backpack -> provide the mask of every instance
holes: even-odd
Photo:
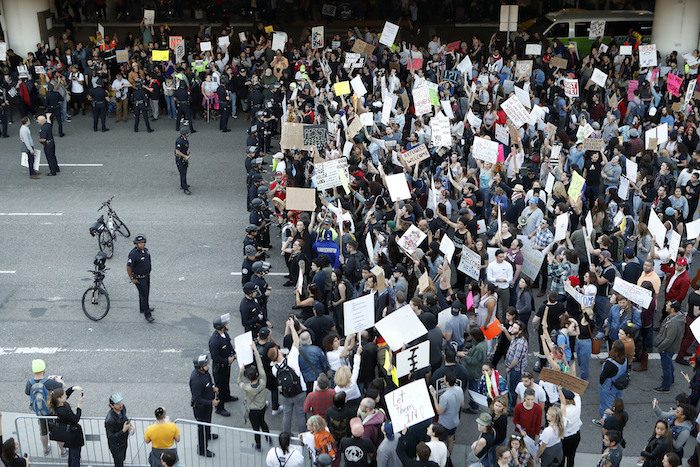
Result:
[[[337,452],[335,444],[335,440],[330,432],[324,430],[319,432],[314,433],[314,445],[317,456],[324,453],[329,455],[331,459],[335,460],[337,456]]]
[[[302,391],[300,377],[287,363],[287,359],[285,358],[281,365],[276,365],[277,369],[277,374],[276,376],[278,383],[280,394],[287,398],[291,398],[301,393]]]
[[[625,362],[627,363],[627,367],[625,372],[614,380],[612,384],[616,389],[621,390],[626,389],[629,385],[631,377],[630,372],[630,367],[629,362]]]
[[[31,385],[29,394],[30,398],[30,406],[37,416],[47,416],[52,414],[48,406],[48,390],[45,384],[48,378],[44,378],[39,381],[34,381]]]

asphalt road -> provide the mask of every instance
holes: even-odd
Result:
[[[189,173],[192,197],[181,193],[173,154],[176,137],[174,122],[166,118],[153,123],[155,133],[132,133],[132,122],[115,124],[110,117],[108,133],[93,133],[91,118],[78,116],[65,125],[66,138],[56,138],[58,161],[64,166],[59,176],[30,180],[25,169],[19,165],[18,122],[10,126],[11,138],[0,140],[0,366],[0,411],[26,412],[28,400],[23,391],[32,358],[45,358],[49,374],[61,374],[68,384],[80,384],[86,392],[85,416],[104,416],[110,392],[122,392],[131,417],[149,417],[157,406],[165,406],[172,418],[192,418],[187,384],[194,356],[206,351],[212,320],[223,313],[232,313],[231,335],[242,332],[237,308],[242,296],[239,277],[230,274],[241,270],[243,228],[249,222],[245,202],[245,173],[243,165],[246,126],[244,120],[231,121],[232,133],[219,133],[217,123],[194,122],[198,132],[190,137],[192,157]],[[130,239],[118,238],[105,283],[113,303],[109,315],[100,322],[91,322],[81,313],[80,298],[88,286],[93,257],[99,249],[87,230],[98,216],[99,203],[114,195],[113,206],[133,234],[146,234],[153,261],[151,305],[156,307],[154,324],[147,324],[138,311],[137,291],[128,281],[125,271],[126,257],[132,246]],[[626,430],[627,456],[636,455],[644,446],[653,429],[652,390],[661,381],[659,360],[652,360],[649,373],[635,374],[624,398],[631,418]],[[590,422],[597,415],[599,362],[591,363],[591,383],[584,397],[581,452],[600,453],[600,430]],[[281,340],[281,325],[293,302],[291,289],[281,287],[284,277],[270,276],[274,290],[269,305],[274,337]],[[463,416],[457,442],[468,445],[477,438],[474,416]],[[235,415],[229,419],[214,415],[214,423],[244,427],[241,402],[226,404]],[[670,407],[675,394],[687,389],[678,370],[673,392],[658,397],[663,407]],[[283,262],[272,252],[273,271],[282,272]],[[281,417],[267,416],[271,428],[280,429]],[[66,164],[103,164],[95,167],[70,167]],[[33,135],[38,142],[38,127],[33,124]]]

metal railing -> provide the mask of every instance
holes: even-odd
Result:
[[[183,419],[178,419],[173,422],[180,428],[181,437],[177,447],[180,467],[217,467],[221,466],[252,467],[266,467],[266,456],[270,447],[278,446],[278,433],[261,433],[246,429],[206,423]],[[52,449],[49,455],[45,457],[40,435],[39,419],[55,419],[55,417],[38,417],[31,414],[15,418],[16,439],[20,445],[21,452],[27,455],[31,465],[55,466],[67,464],[67,459],[61,457],[59,448],[56,442],[50,441]],[[98,466],[110,466],[114,465],[108,446],[103,417],[81,417],[80,424],[83,429],[85,443],[81,452],[81,465]],[[145,443],[143,436],[146,428],[156,421],[151,418],[129,418],[134,428],[133,434],[129,437],[125,466],[134,467],[149,467],[149,458],[151,446]],[[218,435],[218,439],[208,441],[208,449],[215,453],[215,457],[207,458],[198,454],[198,429],[199,425],[209,427],[212,434]],[[292,437],[292,445],[303,452],[307,465],[312,465],[307,450],[301,446],[297,437]],[[257,433],[261,435],[261,451],[256,450],[254,437]]]

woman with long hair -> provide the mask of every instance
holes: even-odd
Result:
[[[291,433],[287,432],[283,432],[278,436],[279,447],[272,447],[269,451],[266,458],[266,467],[304,467],[306,462],[303,453],[297,449],[290,449],[291,437]]]
[[[517,433],[513,433],[510,438],[508,447],[511,453],[511,467],[533,467],[533,461],[532,456],[526,445],[522,435]]]
[[[80,467],[81,449],[84,444],[84,438],[82,428],[79,423],[81,417],[84,398],[82,391],[78,401],[77,406],[74,413],[67,399],[72,393],[81,389],[77,387],[71,387],[67,391],[62,388],[57,388],[50,392],[49,396],[48,405],[54,412],[58,419],[57,423],[65,425],[65,432],[64,447],[68,449],[68,467]]]
[[[331,274],[332,286],[330,301],[330,306],[335,326],[339,333],[344,336],[343,303],[352,299],[354,295],[354,290],[351,283],[346,279],[345,279],[341,268],[335,268]]]
[[[519,280],[516,293],[517,297],[515,306],[518,313],[519,320],[524,323],[526,327],[529,322],[532,313],[534,309],[534,298],[531,291],[532,281],[526,277],[522,276]]]
[[[539,440],[539,447],[535,459],[535,463],[540,463],[542,467],[558,467],[564,458],[563,453],[562,439],[564,435],[564,427],[561,412],[559,407],[553,406],[548,409],[546,416],[547,426],[540,435]]]
[[[28,461],[24,458],[19,455],[19,445],[15,439],[11,437],[3,442],[2,449],[0,457],[5,467],[28,467]]]
[[[673,442],[671,431],[667,422],[663,420],[658,420],[655,424],[654,431],[649,439],[645,448],[640,454],[638,461],[638,465],[642,463],[642,467],[658,467],[662,466],[662,461],[665,454],[672,452]]]
[[[599,378],[600,390],[599,417],[603,417],[605,410],[611,408],[615,399],[622,398],[622,390],[617,387],[615,383],[619,380],[626,377],[628,370],[629,363],[626,358],[624,343],[618,339],[614,341],[609,353],[608,357],[605,361],[601,370]],[[595,423],[602,424],[598,419]]]

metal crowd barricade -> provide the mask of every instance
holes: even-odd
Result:
[[[257,432],[248,429],[205,423],[183,419],[178,419],[174,421],[181,430],[181,438],[177,446],[179,460],[178,467],[266,467],[266,455],[270,448],[278,446],[278,434],[270,433],[262,433],[261,452],[254,449],[254,436]],[[67,464],[67,458],[60,457],[60,450],[56,442],[50,441],[52,449],[48,456],[44,456],[40,435],[39,419],[55,420],[55,417],[38,417],[34,415],[18,416],[15,420],[16,439],[20,445],[20,451],[28,456],[30,465],[55,466]],[[81,417],[80,423],[86,440],[81,452],[81,465],[97,467],[114,465],[108,446],[103,417]],[[133,434],[129,438],[125,466],[134,467],[149,467],[148,458],[152,447],[145,443],[143,435],[147,427],[156,421],[155,419],[143,418],[130,418],[135,428]],[[210,427],[211,433],[218,435],[218,439],[209,441],[208,449],[215,453],[215,457],[209,458],[198,455],[198,425]],[[293,448],[302,450],[307,463],[310,467],[311,463],[307,450],[301,446],[298,437],[292,437]]]

